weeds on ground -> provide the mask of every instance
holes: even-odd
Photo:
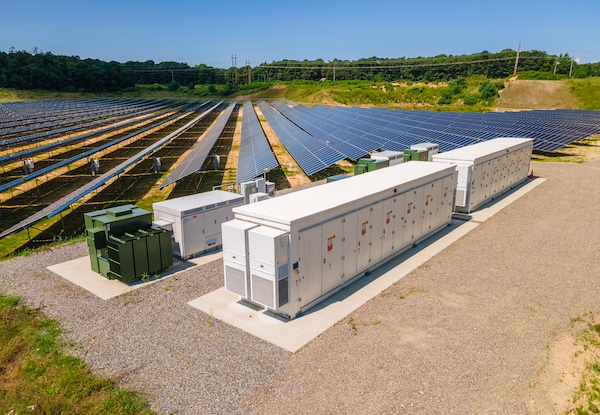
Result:
[[[7,296],[0,294],[0,414],[22,414],[31,413],[64,414],[152,414],[145,400],[133,392],[117,388],[113,382],[92,374],[82,361],[65,353],[70,346],[59,339],[60,329],[56,321],[46,318],[38,311],[23,306],[19,297],[11,295]]]
[[[581,319],[587,323],[587,328],[580,332],[577,341],[590,355],[590,356],[581,375],[580,383],[573,396],[573,407],[567,412],[568,414],[585,415],[600,414],[600,325],[592,312]]]

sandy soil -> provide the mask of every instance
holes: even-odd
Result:
[[[600,255],[596,255],[600,241],[600,189],[596,184],[600,169],[600,159],[586,164],[535,163],[535,172],[549,180],[489,220],[326,332],[287,361],[266,387],[260,388],[244,401],[254,414],[325,413],[350,414],[560,414],[567,406],[577,382],[580,362],[573,358],[574,319],[589,311],[600,312],[599,281]]]
[[[526,109],[578,109],[577,102],[570,92],[567,84],[561,81],[527,80],[520,80],[512,79],[505,83],[505,88],[500,91],[500,97],[494,106],[495,110]]]
[[[227,161],[225,168],[225,173],[221,185],[232,183],[236,183],[237,168],[239,156],[243,111],[243,106],[239,104],[239,110],[232,142],[231,149],[228,154]],[[240,100],[238,100],[238,103],[243,102]]]

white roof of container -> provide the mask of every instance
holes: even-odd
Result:
[[[433,161],[456,160],[465,160],[469,161],[505,150],[509,150],[518,146],[529,143],[533,143],[533,139],[522,138],[502,137],[500,138],[492,139],[446,152],[437,154],[433,156]]]
[[[198,210],[206,206],[215,205],[222,202],[242,200],[244,196],[237,194],[219,190],[215,190],[207,192],[171,199],[159,202],[153,204],[153,209],[158,209],[162,211],[170,211],[173,213],[184,213]]]
[[[349,178],[306,189],[252,204],[235,207],[232,211],[237,215],[241,215],[288,225],[300,219],[305,218],[325,212],[374,194],[415,181],[425,176],[441,172],[454,170],[456,166],[445,163],[438,163],[411,161]]]
[[[401,151],[397,151],[385,150],[387,151],[376,152],[371,154],[371,157],[376,156],[386,157],[403,155],[405,153]]]

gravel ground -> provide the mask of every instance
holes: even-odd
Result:
[[[66,337],[80,346],[74,352],[100,374],[117,380],[120,385],[146,392],[155,411],[166,414],[278,413],[549,414],[556,412],[546,391],[536,387],[538,378],[559,335],[572,329],[570,320],[589,311],[600,313],[600,188],[600,160],[583,165],[546,163],[535,164],[535,172],[548,180],[486,222],[293,355],[216,320],[185,303],[223,285],[220,260],[105,302],[48,271],[44,267],[86,255],[86,246],[80,243],[0,263],[0,292],[21,294],[28,305],[41,308],[46,314],[61,321]]]

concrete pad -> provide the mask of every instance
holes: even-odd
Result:
[[[189,305],[242,330],[293,353],[299,350],[313,339],[390,286],[479,225],[475,223],[453,220],[451,225],[371,272],[300,316],[291,321],[240,300],[238,296],[221,288],[206,295],[191,301]]]
[[[484,222],[513,202],[544,182],[546,178],[536,178],[532,179],[527,179],[512,189],[493,199],[469,214],[461,213],[452,214],[454,218],[466,220],[472,220],[479,223]]]
[[[213,251],[189,260],[183,261],[175,258],[173,265],[159,274],[159,280],[152,279],[146,282],[139,282],[129,285],[117,280],[110,280],[91,270],[90,260],[88,256],[47,267],[47,269],[90,292],[104,300],[110,299],[139,288],[153,283],[164,278],[170,277],[188,269],[222,258],[222,251]]]

